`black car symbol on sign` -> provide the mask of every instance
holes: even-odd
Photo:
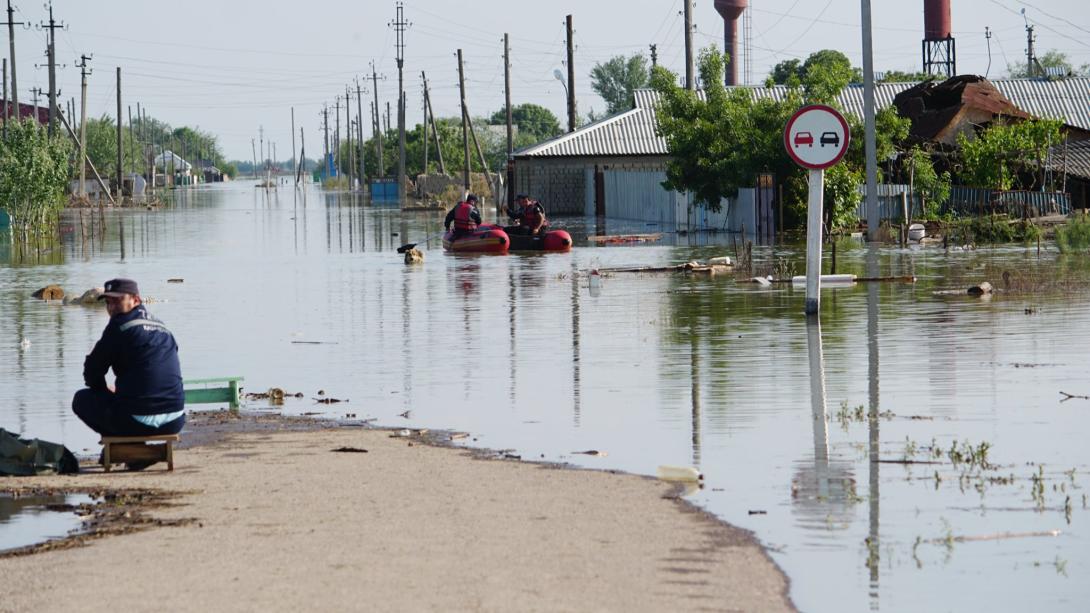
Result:
[[[820,137],[820,143],[823,148],[827,143],[835,147],[840,145],[840,137],[836,132],[829,131],[821,133],[823,134]]]

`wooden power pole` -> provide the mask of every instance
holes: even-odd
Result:
[[[426,104],[428,111],[427,115],[430,121],[432,131],[435,142],[440,173],[446,176],[447,172],[443,156],[440,138],[435,120],[435,115],[430,100],[430,94],[427,79],[422,71],[422,76],[424,80],[424,95]]]
[[[506,198],[506,204],[509,212],[514,202],[513,180],[514,176],[513,155],[513,119],[511,99],[511,73],[509,35],[504,33],[504,58],[505,92],[506,130],[506,151],[507,155],[506,176],[507,193]]]
[[[79,135],[79,144],[80,154],[78,157],[80,169],[80,181],[78,193],[81,198],[86,196],[85,184],[86,174],[86,163],[84,159],[86,155],[86,133],[87,77],[91,72],[87,65],[88,60],[93,58],[85,54],[80,56],[81,82],[81,115]]]
[[[117,201],[120,203],[123,197],[123,143],[122,136],[123,132],[121,74],[121,68],[116,66],[117,93],[116,91],[117,118],[116,135],[117,152],[116,159]]]
[[[573,132],[576,128],[575,83],[574,54],[573,31],[573,22],[572,15],[568,14],[566,18],[567,48],[567,72],[568,122],[569,132]]]
[[[692,23],[692,0],[684,0],[684,23],[685,33],[684,37],[685,49],[686,73],[686,89],[694,92],[695,88],[693,46],[692,34],[693,30]],[[732,64],[736,61],[736,58],[728,58]]]
[[[457,52],[460,96],[462,123],[462,130],[464,154],[464,168],[463,172],[464,188],[467,192],[471,189],[470,173],[470,157],[469,140],[465,90],[462,49],[458,49]]]

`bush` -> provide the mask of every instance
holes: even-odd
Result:
[[[1022,220],[1012,221],[1001,215],[991,215],[952,221],[945,226],[945,231],[950,242],[954,244],[999,244],[1020,242],[1024,244],[1035,243],[1041,236],[1041,229],[1031,222]]]
[[[1056,243],[1061,253],[1083,252],[1090,251],[1090,216],[1084,213],[1077,214],[1063,226],[1056,228]]]
[[[12,228],[26,243],[32,237],[46,236],[55,229],[58,211],[64,206],[64,194],[68,177],[68,159],[71,148],[68,139],[58,135],[50,138],[44,126],[31,119],[8,122],[6,139],[0,140],[0,202],[4,202],[11,219]]]

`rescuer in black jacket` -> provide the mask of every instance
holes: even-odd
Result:
[[[73,399],[73,410],[78,417],[94,430],[104,436],[142,436],[179,433],[184,424],[184,392],[175,338],[162,322],[150,315],[142,304],[136,282],[128,279],[114,279],[105,283],[104,295],[110,319],[101,337],[85,360],[83,375],[87,388],[77,392]],[[110,368],[116,376],[114,390],[107,385],[105,375]]]

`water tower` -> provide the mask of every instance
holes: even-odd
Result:
[[[729,54],[729,62],[725,71],[725,85],[730,86],[738,85],[738,62],[740,58],[738,40],[738,20],[748,5],[748,0],[714,0],[714,7],[724,20],[724,51]]]
[[[953,77],[956,73],[955,41],[951,34],[951,15],[950,0],[924,0],[924,16],[925,34],[922,42],[923,72],[930,75],[943,75],[947,77]]]

